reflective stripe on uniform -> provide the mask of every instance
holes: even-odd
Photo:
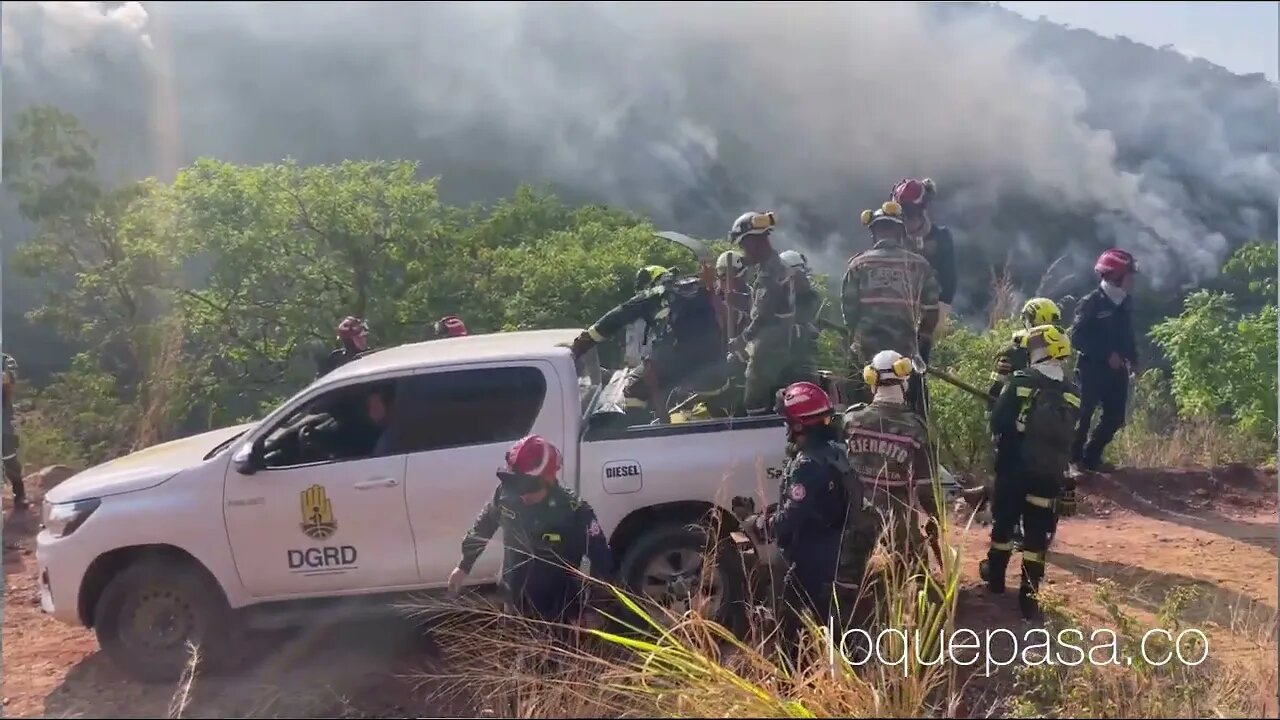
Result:
[[[1080,399],[1077,395],[1070,393],[1063,393],[1063,398],[1070,404],[1075,408],[1079,408],[1081,403]]]
[[[1024,551],[1022,553],[1023,563],[1030,562],[1043,564],[1045,561],[1045,554],[1041,552]]]
[[[1052,499],[1028,494],[1026,497],[1026,501],[1031,505],[1047,509],[1051,508],[1053,505]]]
[[[1012,551],[1015,545],[1011,542],[998,542],[992,541],[990,544],[990,549],[1000,551]]]
[[[592,339],[598,343],[605,340],[604,336],[599,332],[595,326],[591,326],[593,327],[588,328],[587,333]]]

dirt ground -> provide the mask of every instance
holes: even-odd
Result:
[[[1148,622],[1170,588],[1181,585],[1197,586],[1200,596],[1185,613],[1185,621],[1209,633],[1211,657],[1251,657],[1264,647],[1247,640],[1275,634],[1277,599],[1277,486],[1275,472],[1228,467],[1220,470],[1128,470],[1083,481],[1081,514],[1061,522],[1047,573],[1052,591],[1069,599],[1071,609],[1104,628],[1110,623],[1093,597],[1096,579],[1111,578],[1121,587],[1122,602]],[[432,660],[431,642],[411,627],[384,623],[324,627],[280,637],[248,677],[201,680],[182,713],[184,717],[413,717],[451,713],[438,703],[424,703],[403,674]],[[33,508],[16,514],[4,498],[4,564],[6,579],[3,631],[3,715],[7,717],[158,717],[169,715],[175,689],[132,682],[100,656],[93,633],[54,622],[40,612],[34,548],[40,490],[33,487]],[[979,584],[975,564],[985,553],[988,528],[975,524],[957,530],[965,565],[964,589],[959,604],[958,625],[978,629],[996,627],[1018,628],[1015,593],[993,598]],[[1274,649],[1266,661],[1274,665]]]

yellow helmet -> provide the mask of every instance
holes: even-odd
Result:
[[[882,381],[894,381],[901,382],[910,377],[912,370],[911,360],[892,350],[883,350],[876,354],[868,365],[863,368],[863,378],[867,385],[874,390]]]
[[[1061,313],[1059,307],[1050,299],[1042,297],[1035,297],[1027,301],[1022,308],[1022,318],[1025,326],[1031,328],[1046,325],[1058,325],[1061,320]]]
[[[898,226],[903,226],[902,211],[901,206],[896,202],[891,200],[882,204],[880,208],[876,210],[864,210],[861,214],[860,219],[862,224],[870,228],[881,222],[886,222],[894,224]]]
[[[1069,358],[1072,353],[1071,343],[1067,335],[1053,325],[1043,325],[1030,328],[1024,340],[1024,347],[1029,348],[1032,364],[1046,360],[1063,360]]]
[[[670,269],[656,265],[643,267],[638,271],[635,280],[635,291],[638,292],[652,287],[662,281],[665,277],[672,273],[674,269]]]

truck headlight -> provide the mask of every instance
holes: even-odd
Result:
[[[42,527],[57,538],[65,537],[73,532],[100,506],[100,499],[95,498],[78,501],[53,504],[46,501],[43,505],[42,512]]]

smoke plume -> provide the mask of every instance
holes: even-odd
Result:
[[[958,236],[964,298],[981,298],[991,268],[1009,262],[1031,287],[1056,258],[1086,275],[1098,250],[1114,243],[1132,250],[1157,286],[1171,289],[1213,276],[1234,244],[1276,234],[1275,189],[1280,178],[1276,87],[1257,78],[1241,78],[1173,53],[1071,32],[981,4],[639,3],[149,3],[26,3],[4,6],[4,113],[49,100],[80,116],[104,140],[104,162],[117,173],[166,175],[201,154],[255,164],[291,156],[308,163],[355,157],[420,159],[454,199],[490,199],[522,182],[551,183],[573,198],[610,201],[650,216],[659,226],[701,236],[720,237],[744,209],[778,210],[780,245],[801,247],[837,278],[848,256],[867,245],[857,214],[885,200],[892,184],[903,177],[934,177],[940,190],[933,216]]]

